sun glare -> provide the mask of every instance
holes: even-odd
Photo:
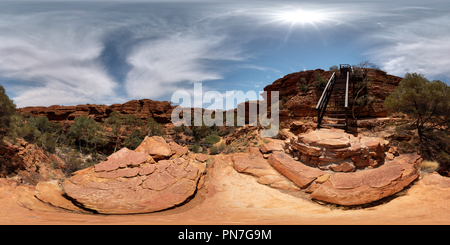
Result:
[[[315,30],[322,37],[321,26],[328,25],[332,22],[337,22],[336,19],[339,13],[328,9],[298,8],[292,7],[290,8],[286,7],[282,10],[275,11],[268,15],[270,19],[269,23],[277,24],[280,27],[284,26],[288,28],[284,39],[285,44],[290,38],[292,34],[299,30]]]
[[[323,15],[320,13],[311,11],[297,10],[293,10],[295,11],[291,11],[277,14],[278,20],[286,22],[293,24],[297,24],[298,23],[303,24],[308,23],[312,24],[323,19]]]

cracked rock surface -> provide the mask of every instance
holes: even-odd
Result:
[[[205,170],[205,164],[197,160],[194,154],[185,155],[175,154],[173,158],[169,158],[175,151],[170,152],[170,145],[151,138],[146,138],[141,145],[152,150],[146,151],[142,150],[134,151],[124,148],[110,156],[104,161],[92,167],[78,171],[69,179],[65,181],[63,187],[66,195],[83,208],[106,214],[119,214],[146,213],[168,209],[184,202],[196,192],[198,182]],[[152,148],[153,142],[158,142],[158,148],[163,149],[161,153],[156,151],[157,146]],[[155,161],[152,155],[162,160]]]

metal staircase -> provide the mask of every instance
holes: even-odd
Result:
[[[352,71],[351,66],[347,64],[343,65],[341,63],[339,74],[333,73],[326,86],[322,94],[316,107],[316,109],[318,112],[318,116],[317,127],[318,129],[324,126],[342,128],[347,131],[348,123],[348,114],[349,110],[348,106],[349,96],[349,84],[350,74]]]

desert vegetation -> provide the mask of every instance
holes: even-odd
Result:
[[[174,126],[159,123],[153,118],[142,119],[133,114],[122,114],[117,111],[111,111],[105,119],[100,120],[87,116],[77,116],[71,124],[54,123],[44,116],[38,117],[17,113],[15,104],[6,94],[4,88],[0,86],[0,136],[11,143],[17,138],[21,138],[40,147],[50,153],[56,153],[74,170],[100,162],[108,155],[125,147],[132,150],[139,146],[146,136],[162,136],[168,140],[173,140],[189,147],[190,151],[211,154],[228,154],[242,151],[242,149],[260,144],[261,140],[254,133],[237,126],[238,117],[236,111],[232,114],[234,125],[226,126],[227,113],[223,112],[223,126],[207,126],[203,121],[201,126]],[[375,74],[386,77],[385,82],[397,84],[383,71],[368,60],[353,66],[352,84],[354,84],[351,103],[353,118],[357,120],[362,111],[370,111],[371,104],[384,104],[384,108],[394,115],[405,115],[405,119],[389,125],[395,128],[396,137],[412,140],[393,140],[393,144],[399,147],[399,151],[419,151],[427,160],[438,162],[438,170],[446,169],[450,162],[450,150],[448,128],[449,122],[450,102],[446,99],[450,97],[450,90],[445,83],[438,81],[428,81],[422,74],[408,73],[393,91],[385,97],[385,101],[374,90]],[[280,99],[280,109],[289,110],[288,119],[281,120],[281,128],[288,128],[291,120],[295,120],[299,109],[292,110],[292,106],[299,104],[292,100],[305,100],[310,89],[315,90],[318,94],[326,86],[327,80],[323,70],[317,69],[305,77],[295,77],[296,81],[294,85],[299,92],[295,96],[283,95]],[[329,70],[334,72],[339,71],[338,66],[332,66]],[[195,125],[192,117],[191,125]],[[417,135],[416,139],[413,132]]]
[[[407,73],[398,86],[385,100],[384,105],[390,112],[404,113],[411,118],[410,122],[399,125],[399,131],[412,130],[416,131],[419,141],[417,147],[423,157],[432,160],[439,160],[446,170],[450,162],[450,139],[449,135],[450,115],[450,87],[446,84],[438,80],[432,81],[427,80],[424,75],[415,73]]]
[[[52,122],[45,116],[34,117],[27,114],[23,115],[17,112],[15,103],[7,96],[4,88],[0,85],[0,132],[1,142],[6,141],[13,143],[18,139],[22,139],[41,148],[50,154],[57,154],[65,163],[63,171],[68,175],[77,170],[91,166],[105,159],[107,155],[126,147],[132,150],[139,146],[146,136],[167,136],[171,135],[173,140],[188,145],[191,151],[215,154],[223,152],[227,147],[225,143],[217,144],[222,138],[238,128],[236,124],[232,126],[206,126],[203,121],[201,126],[181,126],[173,128],[165,128],[153,118],[149,117],[144,121],[132,114],[123,115],[113,110],[103,123],[86,116],[77,116],[71,125]],[[60,163],[52,162],[51,167],[56,168],[62,167]],[[237,115],[233,114],[235,120]]]

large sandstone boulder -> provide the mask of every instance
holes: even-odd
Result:
[[[135,149],[136,152],[140,152],[151,155],[155,160],[167,159],[173,154],[172,149],[170,145],[165,142],[164,138],[158,136],[148,137],[146,136],[142,143]]]
[[[326,174],[326,172],[315,168],[310,167],[305,165],[300,162],[296,161],[289,156],[283,153],[279,152],[275,152],[268,158],[268,162],[269,162],[271,166],[287,178],[291,180],[298,186],[301,188],[306,188],[310,184],[317,178],[322,175]]]
[[[418,165],[421,160],[420,156],[416,154],[411,154],[400,156],[375,169],[368,170],[351,173],[337,173],[333,175],[325,182],[319,186],[316,190],[311,193],[311,198],[318,200],[343,205],[357,205],[369,203],[397,193],[412,182],[419,176]]]
[[[64,183],[64,190],[67,196],[86,209],[94,210],[99,213],[110,214],[148,213],[173,207],[186,201],[195,193],[198,181],[205,171],[205,164],[195,160],[194,156],[186,156],[164,160],[155,161],[148,153],[152,153],[156,156],[167,156],[171,154],[172,150],[166,152],[165,147],[161,147],[161,152],[155,152],[148,142],[155,142],[159,147],[161,143],[157,139],[152,141],[148,139],[140,149],[146,149],[141,152],[134,151],[124,148],[110,156],[104,161],[92,167],[78,171]]]
[[[278,151],[284,151],[282,143],[270,142],[269,143],[261,145],[260,147],[260,151],[264,154],[273,153],[271,152]]]

